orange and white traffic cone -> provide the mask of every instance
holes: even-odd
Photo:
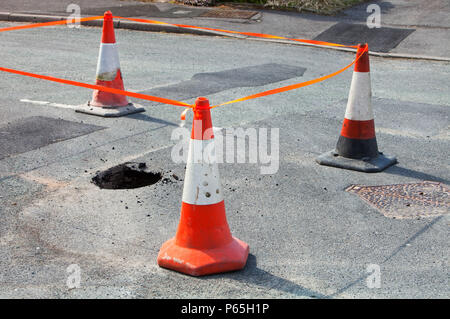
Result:
[[[97,67],[96,78],[96,85],[104,86],[110,88],[124,90],[124,86],[121,72],[118,52],[116,44],[113,21],[113,17],[111,11],[106,11],[104,17],[102,35]],[[126,96],[98,90],[93,91],[92,100],[85,105],[77,107],[75,111],[106,117],[116,117],[139,112],[145,112],[144,108],[140,107],[128,102]]]
[[[196,101],[194,109],[194,118],[188,156],[182,200],[181,217],[175,237],[169,240],[163,244],[158,255],[157,260],[159,266],[194,276],[199,276],[242,269],[246,263],[250,247],[245,243],[231,235],[226,217],[225,208],[218,167],[215,157],[214,141],[209,102],[206,98],[199,97]]]
[[[396,158],[383,155],[378,149],[375,132],[374,118],[372,109],[371,96],[371,86],[368,47],[367,43],[363,45],[358,45],[357,54],[360,58],[355,64],[343,126],[337,144],[335,151],[327,152],[316,159],[319,164],[366,172],[377,172],[381,171],[397,162]]]

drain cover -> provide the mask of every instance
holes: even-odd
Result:
[[[403,184],[372,186],[352,185],[345,190],[349,192],[355,193],[368,203],[379,210],[381,213],[387,217],[402,219],[424,217],[434,217],[449,213],[450,207],[449,189],[443,184],[436,182],[425,181],[420,183]]]
[[[249,19],[255,15],[259,13],[255,11],[253,11],[233,10],[227,9],[212,9],[200,15],[202,17],[217,18],[221,18],[242,19]]]

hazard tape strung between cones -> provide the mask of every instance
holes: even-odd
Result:
[[[69,85],[81,87],[108,92],[116,94],[119,94],[140,99],[178,106],[187,107],[193,107],[192,105],[179,101],[162,98],[134,92],[127,91],[96,85],[79,82],[48,76],[31,73],[2,67],[0,67],[0,71],[21,75],[40,79]]]
[[[191,108],[194,106],[180,101],[178,101],[139,93],[116,89],[103,86],[74,81],[48,76],[7,68],[0,67],[0,71],[16,74],[69,85],[87,88],[136,98],[160,103]],[[345,67],[335,72],[325,76],[311,80],[274,89],[258,93],[241,98],[222,103],[211,107],[213,108],[239,102],[284,92],[311,85],[325,80],[335,76],[343,72],[357,62],[361,55],[358,55],[354,61]],[[238,34],[267,38],[297,41],[318,45],[324,45],[346,47],[357,47],[355,46],[349,46],[327,42],[301,39],[293,39],[265,34],[242,32],[192,26],[188,25],[174,24],[167,23],[154,20],[127,18],[115,16],[114,18],[146,23],[170,25],[185,28],[191,28],[208,30]],[[74,20],[62,20],[60,21],[55,21],[4,28],[0,29],[0,32],[41,27],[55,25],[70,24]],[[104,17],[102,16],[75,19],[75,21],[87,21],[101,19]],[[185,118],[186,112],[182,112],[182,119]]]
[[[238,34],[243,35],[262,38],[271,39],[285,40],[294,41],[316,45],[327,46],[343,47],[352,48],[357,48],[357,45],[346,45],[328,42],[315,40],[290,38],[272,35],[268,34],[247,32],[233,31],[221,29],[195,26],[180,24],[175,24],[163,22],[155,20],[142,19],[122,17],[118,16],[114,16],[114,18],[144,23],[174,26],[182,28],[204,30],[234,34]]]
[[[0,71],[26,76],[40,79],[59,83],[108,92],[151,101],[172,105],[192,108],[193,105],[179,101],[143,94],[95,85],[74,81],[48,76],[36,74],[18,70],[0,67]],[[252,95],[226,102],[210,107],[211,109],[217,107],[248,100],[284,92],[307,86],[326,80],[339,74],[346,70],[356,63],[361,56],[360,54],[347,66],[335,72],[322,77],[307,81],[270,90],[258,93]],[[363,53],[368,50],[366,49]]]
[[[36,28],[41,27],[57,25],[69,24],[73,24],[75,22],[82,22],[96,20],[103,19],[103,16],[96,16],[94,17],[79,18],[71,19],[65,19],[58,21],[53,21],[42,23],[38,23],[23,25],[11,27],[2,28],[1,27],[0,32],[17,30],[26,29]]]
[[[364,52],[369,51],[366,48],[360,55],[355,58],[352,63],[341,69],[335,72],[322,77],[307,81],[278,88],[258,93],[241,98],[219,104],[211,107],[211,108],[215,108],[221,106],[253,99],[266,96],[280,93],[311,85],[325,80],[335,76],[341,73],[349,68],[357,62],[360,58]]]
[[[168,23],[155,20],[132,18],[116,16],[113,16],[113,18],[143,23],[165,25],[174,26],[182,28],[203,30],[227,33],[244,35],[253,37],[257,37],[269,39],[287,40],[311,44],[314,45],[329,46],[340,47],[355,48],[358,46],[352,45],[346,45],[329,42],[315,40],[290,38],[260,33],[246,32],[234,31],[222,29],[203,27],[189,25]],[[0,32],[17,30],[49,26],[53,25],[70,24],[74,22],[81,22],[94,20],[98,20],[103,18],[103,16],[94,16],[96,17],[91,17],[71,19],[41,23],[31,24],[19,26],[11,27],[4,28],[0,29]]]

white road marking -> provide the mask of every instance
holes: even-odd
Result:
[[[178,11],[174,11],[173,14],[186,14],[191,12],[192,11],[184,10],[176,10]]]
[[[20,99],[20,102],[28,103],[33,104],[42,105],[46,105],[54,107],[64,108],[71,109],[75,109],[76,107],[77,106],[64,104],[58,103],[54,103],[46,101],[40,101],[25,99]]]
[[[22,102],[35,104],[42,105],[48,104],[51,102],[41,101],[34,101],[26,99],[21,99],[20,101]]]

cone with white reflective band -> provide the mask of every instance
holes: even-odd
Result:
[[[379,152],[376,139],[373,110],[372,111],[370,70],[368,48],[367,44],[358,46],[357,56],[361,56],[355,64],[344,121],[335,151],[329,152],[322,155],[316,159],[319,164],[354,170],[366,172],[379,172],[396,163],[396,159],[393,157],[386,156]]]
[[[124,87],[115,37],[112,12],[106,11],[104,15],[102,34],[96,74],[96,85],[122,90],[125,90]],[[75,111],[106,117],[114,117],[121,116],[133,113],[146,111],[143,108],[128,102],[126,96],[119,94],[112,93],[99,90],[95,90],[92,96],[92,100],[85,105],[78,107]]]
[[[249,251],[249,245],[232,236],[227,222],[225,208],[218,167],[215,157],[214,139],[210,111],[209,101],[205,98],[197,98],[194,110],[194,118],[188,156],[182,200],[181,214],[176,236],[163,244],[158,255],[157,261],[159,266],[194,276],[198,276],[225,272],[242,269],[246,263]]]

